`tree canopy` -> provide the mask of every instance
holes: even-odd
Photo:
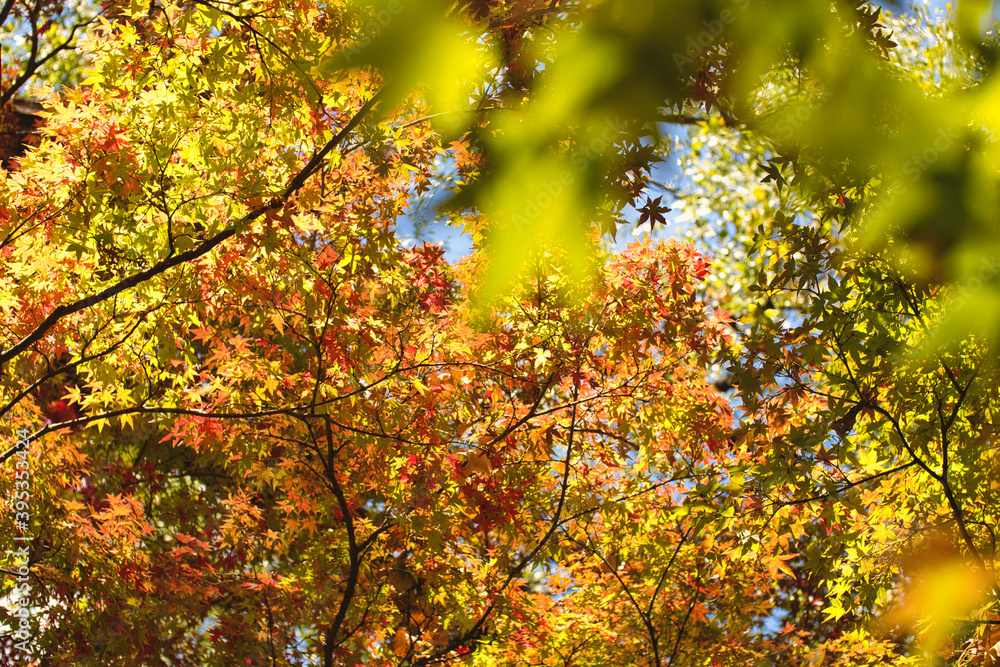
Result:
[[[629,665],[640,666],[1000,665],[996,535],[1000,487],[998,354],[1000,337],[998,48],[988,2],[963,0],[952,13],[838,0],[391,0],[386,3],[256,0],[108,1],[6,0],[0,8],[0,418],[0,484],[4,492],[0,656],[29,665]]]

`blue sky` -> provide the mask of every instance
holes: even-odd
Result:
[[[420,199],[413,214],[403,217],[399,222],[399,233],[407,245],[414,242],[417,235],[413,225],[413,218],[424,218],[428,227],[424,230],[423,239],[432,242],[441,242],[445,245],[447,259],[452,262],[471,251],[469,240],[461,235],[456,229],[449,227],[439,220],[435,221],[434,205],[442,201],[447,193],[430,191]],[[631,226],[625,226],[619,235],[619,241],[634,241]],[[947,0],[925,0],[930,7],[943,9],[948,5],[955,5]],[[1000,3],[994,1],[994,14],[1000,17]],[[655,175],[659,181],[668,180],[662,171]],[[660,233],[676,233],[676,229],[668,227]],[[875,4],[887,6],[892,3],[875,0]],[[625,214],[627,219],[637,217],[634,215],[629,215]]]
[[[928,0],[928,4],[933,7],[944,8],[948,4],[952,4],[953,7],[955,2],[948,2],[945,0]],[[1000,16],[1000,12],[998,12],[999,7],[997,7],[997,3],[994,1],[994,13],[996,16]]]

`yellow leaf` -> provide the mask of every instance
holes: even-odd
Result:
[[[490,459],[486,455],[479,453],[475,454],[471,454],[466,461],[466,466],[470,471],[482,474],[489,474],[492,468]]]
[[[131,429],[134,429],[133,422],[133,413],[126,413],[119,416],[120,420],[123,426],[127,426]]]
[[[63,400],[67,400],[70,404],[77,403],[79,404],[81,401],[82,393],[80,389],[75,385],[71,387],[67,387],[67,393],[61,397]]]
[[[793,555],[780,556],[776,556],[767,561],[767,566],[772,578],[777,579],[779,572],[783,572],[789,576],[794,578],[794,573],[785,561],[793,558],[798,554],[791,554]]]

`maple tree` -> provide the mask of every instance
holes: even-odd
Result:
[[[2,449],[7,559],[3,572],[4,657],[41,665],[822,664],[996,664],[994,370],[992,322],[971,322],[967,313],[995,300],[959,281],[996,277],[976,264],[994,245],[991,41],[977,39],[977,3],[960,4],[956,30],[924,13],[908,18],[851,2],[745,3],[390,2],[380,6],[303,2],[64,3],[8,1],[0,11],[5,56],[0,85],[5,127],[17,126],[0,185],[0,253],[0,413],[22,442]],[[440,245],[403,243],[400,223],[422,199],[452,190],[445,212],[474,246],[468,257],[448,262]],[[691,243],[645,238],[627,246],[607,243],[630,219],[656,230],[687,219]],[[661,184],[657,163],[677,157],[686,177],[678,184]],[[942,52],[954,55],[939,72],[928,63]]]

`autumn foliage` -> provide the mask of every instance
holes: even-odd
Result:
[[[994,149],[979,135],[993,120],[988,114],[911,185],[891,185],[893,151],[926,139],[921,123],[903,138],[886,129],[885,116],[936,108],[950,78],[983,76],[985,56],[933,21],[916,44],[890,34],[879,11],[861,3],[805,2],[776,11],[740,3],[637,3],[535,2],[406,3],[218,2],[69,4],[12,0],[2,7],[1,127],[12,128],[0,173],[0,414],[10,439],[0,449],[6,557],[0,576],[3,659],[33,665],[810,665],[929,664],[996,666],[997,405],[995,341],[960,317],[967,296],[947,263],[996,221],[963,198],[973,222],[946,239],[937,220],[884,220],[880,195],[989,187]],[[860,84],[896,91],[862,139],[833,123],[848,85],[817,64],[830,50],[852,63]],[[436,212],[473,248],[461,258],[419,232],[419,217],[446,198]],[[959,71],[928,76],[918,55],[950,40]],[[660,184],[658,165],[675,151],[683,180]],[[659,228],[687,222],[687,239],[665,239]],[[831,105],[796,117],[805,94]],[[816,121],[826,122],[832,138],[809,135]]]

